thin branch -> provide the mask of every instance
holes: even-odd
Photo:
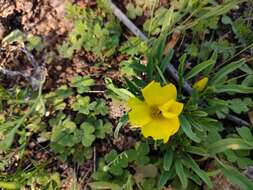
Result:
[[[130,31],[141,39],[141,40],[146,41],[148,40],[147,36],[139,29],[135,26],[135,25],[119,8],[110,0],[108,0],[113,13]],[[237,124],[237,125],[241,125],[250,126],[250,123],[241,119],[236,116],[229,114],[227,115],[226,116],[226,120],[227,119]],[[176,68],[171,64],[170,63],[167,67],[167,70],[170,75],[175,81],[179,82],[178,72]],[[193,90],[190,84],[185,80],[184,79],[183,87],[184,91],[191,95]]]
[[[21,76],[25,78],[27,78],[27,76],[26,76],[22,73],[18,71],[13,71],[6,69],[5,69],[2,67],[0,67],[0,72],[4,74],[5,75],[7,75],[11,77]]]
[[[123,24],[127,26],[130,31],[142,40],[145,41],[149,40],[148,39],[144,33],[138,28],[135,25],[132,21],[128,19],[128,18],[114,3],[110,0],[109,1],[110,5],[112,10],[115,15]]]
[[[22,48],[15,48],[23,52],[33,67],[34,70],[32,75],[31,76],[23,73],[19,71],[13,71],[6,69],[2,67],[0,67],[0,72],[7,76],[12,77],[21,76],[25,78],[25,80],[29,82],[34,90],[38,90],[42,81],[44,76],[44,72],[42,66],[39,65],[37,61],[36,61],[34,57],[25,47],[20,47]]]

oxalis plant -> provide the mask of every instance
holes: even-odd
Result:
[[[133,134],[140,134],[140,138],[133,148],[120,152],[113,150],[106,155],[104,159],[100,159],[98,170],[93,175],[94,182],[89,185],[94,189],[130,189],[157,190],[171,187],[175,189],[200,189],[204,188],[212,189],[213,185],[212,178],[221,173],[237,186],[247,190],[253,189],[253,183],[245,174],[246,169],[253,163],[251,158],[253,146],[253,137],[249,126],[235,126],[226,122],[225,115],[235,108],[228,103],[235,99],[225,99],[221,97],[232,97],[239,94],[243,94],[250,105],[252,101],[247,95],[252,94],[253,88],[246,82],[252,70],[244,65],[247,60],[241,59],[220,66],[216,72],[216,63],[219,55],[215,51],[209,59],[193,67],[190,71],[186,72],[185,65],[187,58],[186,53],[179,58],[179,83],[165,79],[165,71],[167,66],[171,61],[174,53],[172,48],[164,55],[165,42],[163,36],[147,51],[147,66],[136,62],[131,66],[137,74],[130,79],[126,77],[126,83],[129,90],[134,95],[129,97],[127,102],[129,109],[127,116],[120,120],[117,130],[123,126],[127,126],[131,128]],[[183,84],[186,79],[193,83],[193,91],[191,96],[186,96],[182,90]],[[240,80],[232,75],[235,70],[242,72]],[[143,78],[137,76],[145,76]]]

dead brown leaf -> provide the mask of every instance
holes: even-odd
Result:
[[[141,166],[137,166],[135,169],[136,173],[135,173],[134,177],[137,183],[141,182],[143,179],[144,178],[148,177],[152,178],[156,177],[157,173],[158,175],[158,170],[156,166],[152,164],[147,164],[149,165]]]
[[[180,38],[181,34],[181,32],[177,30],[175,30],[172,35],[170,40],[167,44],[164,50],[164,54],[167,54],[169,49],[174,48]]]
[[[249,111],[251,112],[248,112],[248,116],[251,124],[253,125],[253,111]]]

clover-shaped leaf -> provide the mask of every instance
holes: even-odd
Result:
[[[117,154],[118,153],[114,150],[112,150],[105,156],[105,160],[108,164],[109,168],[108,169],[111,174],[118,176],[122,175],[124,171],[123,168],[126,168],[128,165],[128,159],[126,154],[125,153]]]
[[[64,97],[63,97],[58,94],[57,95],[57,91],[55,92],[51,92],[45,95],[44,97],[46,101],[47,106],[48,106],[52,107],[51,106],[55,109],[53,110],[62,110],[66,107],[66,103],[64,101]]]
[[[54,123],[51,136],[51,142],[54,142],[61,145],[70,147],[77,143],[78,143],[79,139],[77,138],[76,137],[76,124],[68,118],[64,120],[57,123]],[[53,120],[49,120],[52,121],[49,123],[53,124]]]
[[[80,113],[87,115],[89,114],[91,110],[93,110],[96,104],[95,102],[90,103],[90,98],[87,96],[82,96],[78,95],[77,97],[77,101],[72,105],[72,107],[74,111],[78,111]]]
[[[136,162],[137,165],[144,165],[148,163],[149,161],[150,160],[148,156],[147,156],[150,150],[149,145],[145,143],[137,143],[135,147],[137,153]]]
[[[134,19],[138,16],[140,16],[144,13],[143,12],[142,8],[141,8],[138,6],[135,7],[133,3],[129,3],[126,7],[127,11],[127,16],[128,14],[129,18]]]
[[[71,84],[71,86],[77,88],[77,92],[80,94],[85,92],[90,91],[90,86],[94,85],[95,81],[89,77],[86,77],[76,76],[73,80]]]
[[[67,85],[63,85],[61,86],[55,91],[56,95],[57,95],[62,98],[64,98],[64,99],[69,97],[69,96],[73,95],[73,93],[71,89],[70,88],[69,89]]]
[[[123,169],[118,165],[112,165],[109,170],[110,173],[114,175],[119,176],[123,174]]]
[[[96,129],[95,134],[97,138],[104,139],[106,135],[107,134],[111,134],[112,132],[112,124],[110,122],[106,122],[108,123],[103,124],[102,120],[100,120],[96,123],[98,123]]]
[[[83,130],[82,143],[85,147],[90,147],[94,141],[95,139],[95,135],[93,134],[95,130],[95,128],[89,123],[85,122],[79,127]]]
[[[97,115],[101,114],[101,115],[105,116],[108,112],[108,108],[106,104],[106,101],[103,99],[97,99],[96,102],[96,106],[94,108],[94,114]]]

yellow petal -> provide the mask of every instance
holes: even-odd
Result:
[[[205,88],[208,82],[208,78],[206,77],[204,77],[204,78],[196,82],[193,86],[193,88],[197,90],[199,92],[203,91]]]
[[[161,106],[159,106],[159,110],[162,111],[163,116],[167,118],[170,118],[179,116],[183,109],[183,104],[174,100],[170,100]]]
[[[175,100],[177,96],[177,92],[176,87],[172,84],[165,85],[164,87],[161,87],[159,83],[153,81],[145,87],[142,91],[144,98],[148,105],[153,106],[160,106],[172,99],[174,99]]]
[[[131,125],[138,125],[140,127],[150,122],[151,120],[151,111],[149,107],[146,103],[141,101],[138,99],[134,97],[135,98],[130,98],[129,102],[128,100],[128,105],[130,106],[132,110],[128,113],[129,117],[129,122],[130,120]]]
[[[141,128],[142,133],[144,136],[145,137],[151,137],[155,140],[163,140],[164,144],[165,143],[169,140],[170,136],[174,134],[178,131],[179,127],[179,121],[177,117],[175,118],[170,119],[154,120],[152,121],[146,125]]]
[[[177,115],[177,116],[180,115],[181,111],[182,112],[184,104],[183,106],[183,103],[182,103],[175,101],[174,101],[171,106],[169,110],[168,111]]]
[[[178,115],[170,112],[164,111],[163,113],[162,111],[162,115],[166,118],[169,119],[175,117],[179,116]]]
[[[143,105],[144,102],[135,97],[131,97],[128,101],[129,102],[127,102],[129,107],[132,108],[137,105]]]
[[[172,127],[173,125],[173,130],[172,135],[173,135],[179,130],[180,124],[178,117],[174,117],[174,118],[169,119],[171,124]]]
[[[168,101],[164,104],[160,106],[159,105],[159,110],[163,112],[164,111],[165,111],[169,110],[175,100],[172,99]]]

